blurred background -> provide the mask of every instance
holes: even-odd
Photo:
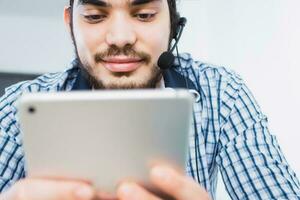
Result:
[[[180,51],[190,53],[196,58],[202,61],[231,68],[240,74],[246,81],[265,113],[269,118],[270,128],[277,137],[287,159],[300,178],[300,157],[298,153],[300,138],[299,122],[300,104],[300,55],[300,14],[299,10],[300,0],[254,0],[250,1],[244,0],[180,0],[180,6],[181,14],[189,20],[180,44]],[[73,48],[67,32],[63,24],[63,8],[67,0],[17,0],[13,1],[7,0],[0,0],[0,94],[3,94],[3,88],[15,81],[31,78],[41,73],[61,71],[69,64],[73,56]],[[218,199],[229,199],[221,182],[218,188]]]

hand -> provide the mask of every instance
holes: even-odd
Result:
[[[168,195],[174,199],[179,200],[209,200],[210,198],[207,192],[202,188],[192,179],[181,174],[171,167],[164,165],[158,165],[153,167],[150,173],[150,181],[154,186],[156,188]],[[133,182],[123,182],[118,188],[117,192],[117,196],[119,200],[161,200],[162,198],[153,194],[138,184]]]
[[[0,200],[90,200],[94,199],[95,193],[91,185],[82,181],[72,181],[49,179],[41,179],[35,178],[37,179],[27,179],[21,180],[14,185],[7,191],[1,194],[0,195]]]

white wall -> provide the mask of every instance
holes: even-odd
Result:
[[[212,63],[230,67],[242,75],[257,99],[262,108],[269,118],[270,126],[271,131],[276,135],[287,158],[292,167],[300,178],[300,159],[299,152],[300,133],[299,129],[300,97],[300,77],[300,58],[299,54],[300,50],[300,14],[299,9],[300,5],[300,1],[294,0],[254,0],[250,1],[244,0],[239,1],[233,0],[222,1],[220,0],[183,0],[182,3],[184,15],[188,16],[190,22],[183,39],[181,43],[182,47],[181,50],[189,51],[201,59]],[[228,199],[223,196],[219,195],[220,199]],[[220,191],[224,191],[224,187],[221,185]]]
[[[300,132],[298,128],[300,108],[300,77],[300,56],[298,56],[300,49],[300,13],[297,11],[300,6],[300,2],[296,0],[264,0],[241,1],[229,0],[225,1],[215,0],[187,0],[183,2],[183,14],[190,17],[190,22],[183,39],[181,43],[183,51],[189,51],[201,59],[216,64],[227,66],[235,70],[242,75],[255,95],[264,111],[269,117],[271,130],[277,135],[283,149],[290,163],[300,176],[300,159],[297,159],[297,145],[300,140]],[[194,17],[197,12],[199,17]]]
[[[244,0],[229,0],[225,1],[217,0],[181,0],[182,14],[188,17],[189,21],[180,46],[181,51],[191,52],[194,56],[202,60],[232,68],[242,75],[263,109],[269,117],[271,130],[276,134],[289,163],[300,177],[300,161],[298,153],[298,144],[300,140],[300,132],[298,127],[300,108],[300,80],[298,76],[300,72],[300,56],[296,55],[300,52],[300,12],[298,12],[300,1],[296,0],[254,0],[250,1]],[[71,45],[62,23],[62,14],[63,4],[61,0],[49,1],[46,6],[38,2],[47,2],[38,0],[14,1],[18,8],[13,7],[9,0],[0,0],[0,71],[42,72],[62,70],[71,59],[73,54]]]
[[[10,0],[0,0],[0,71],[31,73],[39,73],[62,70],[70,61],[73,55],[73,51],[69,36],[63,24],[63,8],[67,0],[53,0],[49,1],[45,0],[17,0],[13,2]]]

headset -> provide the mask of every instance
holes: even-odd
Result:
[[[183,32],[185,26],[187,22],[187,20],[185,17],[181,17],[179,16],[181,15],[177,14],[175,27],[172,27],[172,34],[173,32],[172,39],[172,40],[176,41],[174,43],[169,49],[169,50],[162,53],[158,60],[157,64],[160,69],[165,70],[171,67],[173,64],[175,60],[175,57],[172,52],[173,52],[176,47],[177,53],[178,55],[178,44]]]
[[[175,60],[175,56],[173,54],[174,49],[176,49],[177,57],[180,68],[181,73],[184,74],[188,73],[185,69],[183,70],[179,56],[178,45],[179,42],[186,24],[188,20],[184,17],[180,17],[180,15],[178,12],[176,15],[175,24],[177,24],[173,27],[171,27],[172,34],[172,41],[171,39],[170,44],[174,39],[174,44],[169,47],[168,51],[163,52],[160,56],[157,63],[158,67],[163,71],[167,70],[173,66]],[[194,90],[190,90],[190,92],[194,94],[196,101],[199,101],[200,96],[198,92]],[[184,75],[185,82],[185,86],[188,90],[189,86],[186,76]]]

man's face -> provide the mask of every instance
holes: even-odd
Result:
[[[161,78],[161,73],[156,63],[161,53],[167,50],[170,34],[170,15],[167,0],[75,0],[73,8],[73,19],[71,19],[69,10],[65,9],[65,21],[68,26],[73,22],[71,29],[77,54],[83,66],[89,74],[95,84],[94,87],[105,88],[137,88],[154,87]]]

